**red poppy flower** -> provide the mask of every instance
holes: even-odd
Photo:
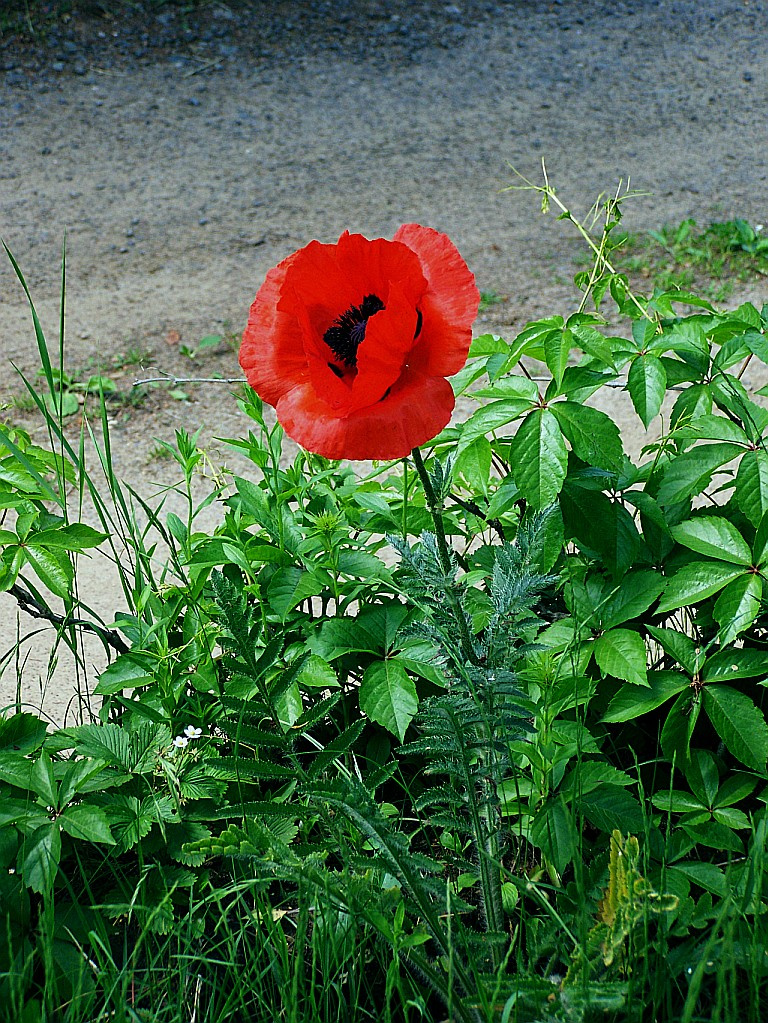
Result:
[[[270,270],[253,303],[240,350],[240,362],[249,384],[275,411],[287,434],[308,450],[333,459],[395,459],[437,435],[450,420],[455,398],[446,377],[460,371],[466,360],[480,297],[473,276],[453,244],[445,235],[414,223],[400,227],[392,241],[344,233],[335,245],[313,241]]]

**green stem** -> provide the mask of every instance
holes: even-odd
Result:
[[[451,580],[454,570],[454,566],[446,539],[441,506],[433,487],[420,452],[418,448],[414,448],[411,452],[415,466],[423,487],[428,507],[433,520],[441,564],[447,583],[447,595],[453,609],[461,634],[461,644],[465,655],[471,663],[477,663],[473,642],[468,629],[466,618]]]

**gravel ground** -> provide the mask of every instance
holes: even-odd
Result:
[[[230,3],[202,3],[193,14],[174,6],[74,2],[72,16],[52,21],[36,39],[0,38],[0,233],[26,273],[47,334],[56,338],[62,238],[67,237],[67,349],[69,366],[81,374],[107,364],[117,385],[128,390],[134,376],[238,376],[235,348],[250,302],[268,267],[313,237],[333,242],[344,228],[384,237],[411,219],[448,232],[475,272],[480,286],[507,298],[482,316],[476,327],[512,335],[528,318],[573,310],[576,240],[569,226],[541,216],[534,196],[502,191],[514,180],[510,165],[537,179],[542,158],[563,197],[580,213],[621,178],[647,194],[627,205],[627,226],[636,231],[693,216],[699,223],[739,216],[766,224],[768,69],[765,54],[768,7],[763,0],[670,0],[363,3]],[[226,388],[186,387],[188,402],[155,390],[140,408],[115,409],[114,444],[119,471],[143,492],[170,479],[168,464],[152,457],[155,437],[170,439],[176,427],[204,428],[204,438],[240,434],[245,427]],[[0,350],[5,361],[34,374],[36,345],[23,295],[7,263],[0,267]],[[121,600],[96,560],[84,563],[81,582],[85,597],[108,618]],[[46,649],[35,640],[22,674],[22,695],[38,705],[46,673]],[[77,678],[63,660],[44,697],[46,710],[61,721]],[[11,645],[17,624],[15,604],[5,595],[0,598],[0,653]],[[183,353],[212,332],[234,338],[192,360]],[[642,439],[618,396],[612,410],[633,443]],[[0,706],[14,698],[13,667],[0,680]],[[0,398],[20,391],[10,371],[4,375]],[[125,365],[127,351],[142,364]],[[25,423],[17,407],[6,414]]]

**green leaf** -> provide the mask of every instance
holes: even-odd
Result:
[[[639,570],[625,574],[616,589],[601,606],[599,613],[601,625],[604,630],[611,629],[637,617],[647,610],[663,590],[665,583],[664,578],[657,572],[650,570]]]
[[[734,495],[736,504],[752,524],[756,527],[768,510],[768,453],[761,448],[746,450],[738,467]]]
[[[648,686],[626,685],[621,688],[611,701],[602,719],[603,722],[616,723],[631,720],[651,711],[689,687],[690,680],[677,671],[648,671]]]
[[[103,760],[110,765],[117,766],[125,770],[130,770],[132,765],[129,732],[115,723],[88,724],[61,730],[58,734],[63,740],[70,739],[81,756]]]
[[[57,796],[52,763],[48,754],[43,750],[31,769],[29,785],[32,789],[48,807],[57,808]]]
[[[623,463],[624,454],[619,429],[611,418],[600,410],[572,401],[553,402],[550,408],[560,425],[562,431],[578,458],[590,465],[612,471],[618,471]]]
[[[582,549],[598,554],[611,574],[618,579],[622,578],[641,552],[643,543],[630,513],[617,501],[612,501],[606,494],[575,485],[568,479],[563,488],[560,501],[564,522],[566,539],[575,537]]]
[[[66,551],[37,546],[31,540],[24,548],[26,559],[33,568],[41,582],[53,593],[59,597],[64,598],[68,596],[74,577],[74,570]]]
[[[552,504],[559,494],[566,475],[568,457],[566,445],[556,418],[549,409],[536,409],[523,420],[511,444],[511,455],[515,480],[522,494],[535,508],[540,509]]]
[[[703,653],[699,650],[691,637],[673,629],[657,627],[646,625],[647,630],[650,636],[660,644],[665,652],[681,665],[690,676],[695,675],[701,668],[704,657]]]
[[[457,447],[457,456],[478,437],[485,437],[494,433],[520,416],[531,407],[531,401],[524,398],[511,398],[492,402],[477,411],[462,425],[460,438]]]
[[[664,365],[656,355],[642,354],[633,360],[628,373],[626,388],[629,392],[632,402],[646,429],[659,412],[665,395],[667,378]]]
[[[42,546],[50,548],[61,548],[68,551],[77,552],[90,548],[96,547],[108,538],[108,534],[103,533],[87,525],[80,523],[74,523],[52,529],[42,530],[34,534],[29,540],[36,546]]]
[[[727,749],[742,763],[754,770],[763,771],[768,760],[768,726],[762,713],[749,697],[743,693],[727,686],[717,684],[705,686],[702,691],[705,710]]]
[[[742,678],[768,677],[768,653],[762,649],[748,648],[738,648],[731,646],[718,651],[705,661],[702,671],[702,678],[704,682],[719,682]]]
[[[703,889],[724,898],[728,893],[728,884],[724,872],[714,864],[700,861],[692,861],[688,862],[675,862],[673,869],[680,872]]]
[[[571,814],[562,797],[551,799],[539,810],[531,823],[530,836],[532,843],[543,852],[546,857],[555,867],[558,872],[562,873],[573,859],[577,850],[577,840],[576,831]]]
[[[713,810],[713,816],[715,821],[732,829],[748,829],[752,826],[750,820],[744,812],[734,807],[724,807]]]
[[[768,559],[768,511],[759,522],[753,544],[753,565],[762,567]]]
[[[723,562],[701,562],[697,561],[684,566],[669,580],[656,612],[661,614],[699,602],[713,595],[734,579],[743,574],[743,568]]]
[[[318,596],[326,586],[326,581],[320,577],[319,573],[308,571],[292,566],[277,569],[269,584],[267,595],[270,607],[284,622],[289,614],[296,606],[309,597]]]
[[[150,684],[153,678],[147,667],[136,658],[126,654],[120,654],[99,676],[99,680],[94,690],[95,695],[111,695],[124,690],[129,690]]]
[[[544,356],[546,364],[558,386],[560,385],[573,346],[573,338],[569,329],[559,331],[550,331],[543,335]]]
[[[699,811],[707,808],[699,799],[686,792],[675,790],[658,792],[651,797],[652,804],[658,809],[666,813],[687,813]]]
[[[58,818],[63,830],[74,838],[92,842],[98,842],[113,845],[115,844],[105,813],[100,808],[83,804],[68,806]]]
[[[762,579],[756,574],[748,573],[734,580],[725,587],[715,603],[713,610],[713,616],[720,626],[719,641],[722,647],[726,645],[753,623],[760,609],[762,594]]]
[[[633,779],[626,773],[603,761],[581,760],[565,777],[560,786],[560,791],[566,799],[570,800],[606,786],[617,787],[626,787],[634,784]]]
[[[664,755],[670,762],[674,760],[679,768],[684,769],[689,759],[691,738],[701,709],[701,700],[691,692],[681,692],[670,711],[661,732],[661,744]]]
[[[670,414],[670,425],[673,430],[682,424],[694,422],[701,416],[710,414],[712,407],[712,398],[710,389],[707,384],[694,384],[684,389],[679,395]]]
[[[626,832],[637,832],[642,830],[644,823],[643,811],[638,801],[625,789],[611,784],[607,784],[578,798],[578,807],[590,823],[604,832],[609,833],[617,828]]]
[[[24,754],[32,753],[41,747],[45,739],[48,726],[35,715],[27,712],[19,712],[7,718],[0,717],[0,753],[7,751],[17,751]]]
[[[667,506],[679,503],[702,492],[711,482],[713,473],[719,468],[743,453],[744,448],[734,444],[722,443],[699,445],[675,457],[666,465],[657,498],[659,503]]]
[[[418,700],[414,683],[401,664],[393,659],[373,663],[366,669],[359,691],[360,710],[373,720],[403,740],[407,729],[418,709]]]
[[[473,491],[487,495],[488,491],[492,453],[490,441],[485,436],[477,438],[460,452],[454,464],[454,471],[460,473]]]
[[[312,688],[328,689],[339,687],[339,683],[335,672],[329,663],[321,657],[311,653],[302,664],[296,676],[296,683]]]
[[[605,675],[621,679],[635,685],[647,686],[646,651],[644,640],[637,632],[624,629],[612,629],[599,636],[595,642],[595,660]]]
[[[701,803],[710,808],[714,801],[719,787],[719,774],[714,755],[710,750],[694,750],[686,770],[686,779],[692,791]]]
[[[510,346],[502,337],[490,333],[486,333],[477,337],[472,340],[469,353],[469,358],[479,357],[502,353],[506,355],[510,353]]]
[[[757,785],[757,778],[751,775],[743,774],[729,774],[718,790],[714,804],[715,808],[727,807],[744,799],[751,795]]]
[[[43,894],[51,890],[57,873],[61,854],[61,837],[58,822],[49,822],[39,827],[31,835],[26,836],[19,852],[18,867],[25,885],[38,893]]]
[[[724,561],[746,566],[752,565],[752,555],[749,547],[736,527],[728,520],[721,516],[700,516],[670,527],[670,531],[677,542],[698,553]]]

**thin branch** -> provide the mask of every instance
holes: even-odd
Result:
[[[216,383],[221,384],[246,383],[246,379],[241,377],[235,378],[182,378],[167,375],[158,377],[140,379],[133,381],[132,387],[136,387],[147,384],[158,382],[168,383],[173,385],[184,384],[197,384]]]
[[[62,616],[54,612],[49,608],[42,604],[30,593],[17,583],[10,587],[8,592],[16,599],[21,609],[34,618],[43,619],[49,622],[58,628],[73,626],[92,632],[97,635],[105,647],[110,646],[119,653],[128,653],[131,649],[123,640],[119,634],[113,630],[107,629],[91,621],[75,618],[69,615]]]

